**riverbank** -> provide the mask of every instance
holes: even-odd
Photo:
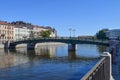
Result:
[[[62,45],[66,45],[63,43],[58,43],[60,42],[57,43],[52,42],[48,43],[37,43],[35,47],[36,48],[40,46],[48,46],[46,45],[50,46],[49,45],[55,46],[60,45],[58,46]],[[27,47],[27,44],[20,44],[15,47],[17,48],[23,48]],[[0,44],[0,49],[4,49],[4,44]]]

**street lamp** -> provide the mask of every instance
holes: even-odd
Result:
[[[73,30],[73,37],[75,37],[75,31],[77,30],[73,29],[72,32]]]
[[[72,29],[70,28],[69,27],[70,35],[70,39],[71,37],[71,33]]]

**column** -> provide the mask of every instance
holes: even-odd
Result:
[[[27,43],[27,50],[34,50],[35,48],[35,43]]]
[[[68,44],[68,51],[76,51],[76,44]]]

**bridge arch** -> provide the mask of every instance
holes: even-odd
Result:
[[[83,40],[73,39],[32,39],[34,40],[29,40],[19,41],[13,42],[9,44],[9,49],[15,49],[16,45],[23,43],[26,43],[27,45],[27,49],[29,50],[30,49],[34,49],[36,44],[38,43],[51,42],[59,42],[68,44],[68,50],[75,50],[76,48],[76,44],[84,44],[82,43],[89,44],[97,44],[108,45],[110,44],[98,41],[94,41],[86,40],[88,41]]]
[[[59,39],[37,39],[35,40],[30,40],[18,41],[10,43],[9,46],[10,49],[15,49],[16,47],[16,45],[21,44],[27,44],[27,49],[29,50],[30,49],[34,49],[36,44],[39,43],[52,42],[58,42],[68,44],[70,45],[68,45],[69,49],[73,50],[72,49],[72,47],[74,51],[76,49],[74,48],[73,47],[70,40],[65,40],[61,39],[63,40]],[[75,47],[75,44],[74,45]],[[69,47],[69,46],[70,46],[71,47]]]

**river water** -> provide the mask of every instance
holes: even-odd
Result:
[[[67,44],[45,43],[46,44],[41,44],[37,46],[37,47],[34,51],[32,50],[27,51],[27,49],[25,48],[17,48],[17,49],[13,51],[5,50],[1,49],[0,52],[0,80],[80,80],[82,76],[86,73],[99,61],[99,57],[102,52],[106,50],[106,48],[105,46],[101,46],[88,44],[78,44],[75,52],[68,51],[68,46]]]

